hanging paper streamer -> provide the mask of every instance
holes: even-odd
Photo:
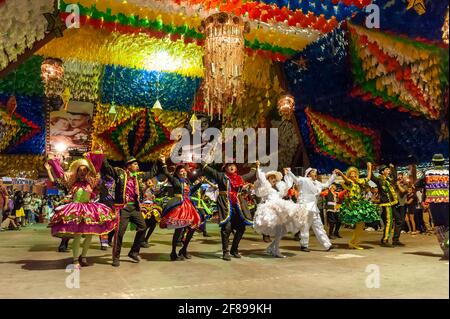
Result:
[[[407,10],[407,6],[410,1],[402,0],[389,1],[385,0],[373,0],[373,3],[377,5],[379,9],[379,15],[380,21],[379,26],[381,31],[389,31],[398,34],[402,34],[419,41],[429,40],[441,42],[441,28],[444,22],[446,12],[448,5],[448,1],[428,1],[416,0],[412,2],[419,3],[424,2],[426,10],[421,16],[413,9]],[[365,25],[365,20],[367,16],[366,12],[361,12],[351,21],[362,26]]]
[[[89,62],[98,63],[106,65],[116,65],[133,68],[171,72],[186,76],[193,76],[198,77],[203,75],[202,54],[202,48],[193,44],[186,45],[181,41],[174,42],[169,39],[160,39],[150,38],[144,34],[136,34],[132,35],[122,34],[118,32],[108,33],[89,27],[82,27],[79,29],[67,29],[63,38],[55,39],[38,51],[38,54],[46,56],[56,57],[64,60],[72,58],[85,62]]]
[[[38,125],[30,120],[19,114],[24,111],[27,116],[31,115],[29,110],[25,110],[24,107],[29,106],[30,99],[18,97],[19,103],[18,111],[13,114],[9,114],[5,109],[0,108],[0,121],[6,125],[8,129],[2,132],[2,139],[0,142],[0,152],[18,153],[22,153],[22,150],[26,150],[27,153],[40,153],[39,148],[35,149],[26,149],[27,145],[34,147],[38,146],[38,140],[31,141],[37,135],[42,132],[42,128]],[[4,103],[5,97],[0,95],[0,103]],[[44,119],[39,119],[39,115],[43,117],[42,113],[37,115],[39,121]],[[34,112],[38,112],[38,109],[34,108]],[[24,106],[20,104],[24,102]]]
[[[439,118],[443,97],[443,90],[448,84],[448,52],[432,45],[425,44],[368,30],[354,25],[348,26],[352,36],[351,49],[356,88],[352,92],[353,96],[359,96],[366,100],[373,100],[376,105],[389,108],[396,108],[401,111],[411,113],[415,115],[424,115],[429,118],[434,119]]]
[[[122,160],[131,155],[144,162],[155,159],[159,156],[160,152],[167,152],[174,142],[170,140],[170,131],[177,127],[183,126],[188,120],[189,113],[156,110],[144,108],[115,106],[117,113],[116,119],[111,119],[108,115],[108,111],[111,106],[107,104],[99,104],[97,108],[97,116],[94,122],[94,142],[108,145],[107,152],[110,157],[118,160]]]
[[[192,106],[194,95],[200,84],[200,79],[197,78],[185,77],[172,73],[165,73],[154,71],[151,72],[133,69],[119,68],[106,67],[102,83],[102,103],[111,103],[113,100],[113,86],[115,94],[115,101],[118,105],[131,106],[139,106],[151,108],[159,100],[166,110],[189,111]],[[115,75],[115,86],[114,83],[114,73]]]
[[[84,62],[74,59],[65,59],[64,64],[65,74],[63,88],[69,88],[73,100],[95,102],[99,100],[100,94],[100,89],[101,77],[103,70],[103,65],[96,63]]]
[[[372,130],[359,126],[354,125],[335,118],[312,111],[310,108],[306,108],[305,111],[310,129],[310,139],[314,146],[316,152],[338,159],[350,165],[354,165],[359,167],[363,166],[365,161],[378,162],[380,155],[380,139],[378,133]]]
[[[139,34],[158,39],[169,39],[172,41],[176,41],[180,40],[187,44],[193,43],[202,47],[204,40],[204,35],[197,31],[201,21],[198,19],[191,20],[191,24],[187,23],[181,23],[180,19],[188,19],[190,18],[179,14],[165,15],[160,11],[152,11],[147,9],[139,8],[136,13],[128,14],[123,12],[133,12],[133,6],[129,4],[126,6],[115,3],[110,7],[101,10],[102,6],[98,2],[88,1],[82,3],[78,3],[80,10],[80,24],[83,26],[90,26],[113,32],[119,32],[125,34]],[[319,31],[312,30],[308,31],[304,30],[300,35],[283,34],[274,30],[255,28],[246,37],[246,45],[251,55],[257,54],[276,61],[284,61],[287,56],[302,49],[308,44],[317,39],[321,35]],[[61,1],[61,7],[63,12],[70,1],[66,3]],[[64,20],[68,17],[69,13],[63,13],[61,17]]]
[[[413,161],[421,162],[429,160],[429,154],[438,153],[448,154],[448,144],[439,141],[439,134],[440,121],[432,121],[423,117],[413,116],[409,113],[383,107],[378,107],[370,100],[365,101],[350,95],[353,85],[352,69],[348,67],[349,57],[348,52],[349,44],[344,40],[351,37],[345,30],[339,28],[325,37],[307,47],[303,52],[294,56],[284,63],[289,92],[296,98],[296,117],[311,164],[315,167],[319,167],[321,172],[329,173],[335,168],[345,169],[349,166],[345,162],[317,152],[310,140],[310,128],[308,124],[308,119],[304,111],[305,106],[309,105],[312,111],[333,117],[352,124],[380,132],[381,151],[380,162],[387,163],[409,164]],[[306,68],[300,62],[302,58],[306,61]]]
[[[21,178],[38,179],[41,174],[45,174],[44,170],[45,156],[27,155],[0,155],[0,171],[4,173],[7,176],[14,178]],[[18,162],[21,165],[17,165]]]
[[[0,23],[2,27],[2,38],[0,42],[0,70],[6,68],[9,63],[16,61],[18,56],[24,53],[27,48],[31,48],[35,42],[44,39],[47,24],[46,20],[42,14],[53,11],[53,1],[45,0],[34,0],[32,1],[26,1],[26,5],[21,1],[7,1],[1,6]]]
[[[44,96],[44,88],[41,77],[41,66],[43,58],[39,56],[33,56],[20,65],[18,69],[13,72],[9,73],[6,77],[0,79],[0,94],[11,94],[33,96]]]

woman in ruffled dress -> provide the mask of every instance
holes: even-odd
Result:
[[[380,217],[377,206],[364,198],[364,190],[371,178],[372,174],[372,167],[371,163],[367,163],[367,170],[368,174],[367,178],[359,178],[359,170],[355,167],[350,167],[344,175],[340,170],[336,170],[336,173],[344,179],[343,189],[347,190],[347,194],[340,208],[340,211],[342,223],[355,226],[352,238],[348,243],[350,249],[354,249],[363,250],[364,248],[359,245],[359,238],[364,229],[365,223],[372,223],[380,220]]]
[[[261,202],[257,206],[254,218],[253,226],[258,233],[268,235],[274,237],[274,239],[267,249],[267,253],[278,258],[286,257],[280,253],[279,244],[283,236],[288,233],[296,234],[305,224],[307,219],[307,212],[304,206],[288,200],[283,199],[287,194],[290,187],[287,183],[282,181],[283,175],[279,172],[272,171],[264,174],[257,163],[257,180],[255,184],[256,191],[256,195],[261,198]]]
[[[64,171],[58,159],[51,159],[45,164],[49,177],[53,181],[56,179],[68,189],[72,199],[70,203],[56,207],[55,212],[50,221],[49,225],[52,235],[56,237],[73,237],[72,249],[73,255],[73,263],[76,268],[89,265],[86,258],[93,235],[98,236],[107,234],[115,228],[115,215],[111,208],[101,203],[94,202],[96,196],[94,190],[100,181],[100,177],[99,172],[103,161],[104,155],[99,153],[87,153],[84,158],[76,160],[72,163],[67,171]],[[85,239],[82,245],[82,251],[80,255],[81,239],[83,236]]]
[[[191,255],[187,251],[188,245],[194,234],[202,222],[202,218],[195,207],[190,197],[194,194],[201,185],[201,182],[193,186],[189,180],[187,171],[184,165],[179,165],[177,166],[173,175],[169,173],[165,162],[165,158],[161,155],[160,160],[162,163],[162,170],[172,185],[174,193],[174,197],[168,202],[163,211],[160,222],[160,228],[175,229],[172,242],[172,250],[169,258],[173,261],[182,260],[191,258]],[[176,252],[177,243],[185,227],[188,227],[188,231],[182,247],[178,254]]]

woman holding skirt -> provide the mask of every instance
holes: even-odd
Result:
[[[195,230],[199,227],[202,222],[201,217],[194,205],[190,197],[194,194],[201,185],[201,182],[194,186],[189,181],[186,168],[182,165],[177,166],[173,175],[168,172],[164,157],[160,157],[163,172],[173,186],[174,196],[167,204],[163,210],[160,222],[160,228],[175,229],[172,242],[172,251],[169,258],[173,261],[182,260],[191,258],[191,255],[187,251],[188,245],[194,234]],[[183,246],[177,255],[176,250],[177,242],[185,227],[188,227],[188,232],[184,241]]]
[[[86,258],[87,254],[93,235],[99,236],[107,234],[113,230],[115,226],[115,215],[111,208],[101,203],[94,202],[96,194],[93,192],[100,180],[99,172],[102,164],[104,155],[102,154],[87,153],[84,158],[76,160],[70,165],[69,169],[65,172],[57,159],[51,159],[45,164],[50,180],[55,182],[55,178],[68,189],[71,199],[70,203],[56,207],[55,212],[52,217],[49,224],[53,236],[57,237],[74,238],[72,247],[73,255],[73,263],[76,268],[89,265]],[[85,238],[80,255],[81,239],[83,236]]]

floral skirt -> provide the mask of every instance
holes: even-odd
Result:
[[[185,197],[181,204],[167,211],[161,219],[160,222],[160,228],[175,229],[179,228],[183,228],[189,226],[193,228],[198,228],[202,221],[201,217],[197,211],[195,207],[189,198]]]
[[[48,226],[51,227],[52,235],[56,237],[69,237],[75,235],[102,235],[107,234],[115,228],[116,224],[116,216],[113,210],[104,204],[98,203],[72,203],[63,205],[56,208]]]
[[[342,223],[349,225],[353,225],[359,222],[371,223],[380,220],[380,216],[378,206],[375,205],[367,200],[363,199],[358,201],[352,201],[348,200],[344,201],[340,209],[340,214]]]

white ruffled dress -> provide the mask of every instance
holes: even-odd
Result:
[[[271,236],[275,236],[279,233],[281,227],[283,235],[289,232],[295,234],[304,226],[307,220],[307,211],[303,205],[297,204],[291,201],[282,198],[286,195],[290,187],[289,185],[282,181],[278,182],[276,185],[276,189],[272,187],[262,171],[258,168],[257,175],[257,179],[255,186],[256,195],[262,199],[261,203],[257,207],[254,217],[254,228],[258,233]]]

